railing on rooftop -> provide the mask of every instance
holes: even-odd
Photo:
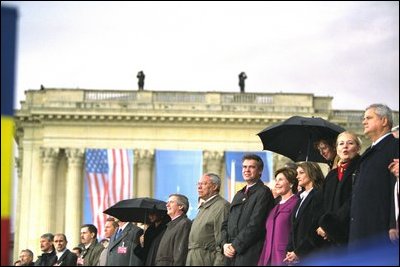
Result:
[[[111,101],[132,100],[132,101],[136,100],[137,96],[137,92],[132,92],[112,91],[85,91],[84,97],[84,101],[107,101],[107,100]]]

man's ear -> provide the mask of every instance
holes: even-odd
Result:
[[[382,120],[382,125],[384,126],[388,126],[388,119],[385,117],[383,117]]]

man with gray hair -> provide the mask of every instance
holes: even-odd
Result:
[[[388,106],[381,104],[373,104],[366,108],[362,122],[364,129],[364,134],[372,141],[372,145],[361,156],[358,169],[353,178],[353,191],[351,205],[349,243],[349,247],[352,253],[358,253],[361,251],[369,251],[363,254],[365,259],[369,260],[377,259],[381,256],[378,248],[386,248],[387,252],[392,246],[389,233],[390,228],[394,228],[392,214],[394,210],[393,201],[394,180],[388,167],[392,160],[399,157],[399,140],[394,137],[391,133],[391,129],[393,125],[392,112]],[[398,263],[398,246],[393,255],[397,254],[397,261]]]
[[[35,261],[35,266],[51,266],[55,264],[57,260],[57,258],[54,245],[53,246],[54,236],[52,233],[45,233],[47,234],[43,234],[40,238],[40,248],[42,252],[43,252],[41,256],[38,256],[38,258],[36,262]]]
[[[33,252],[31,250],[27,249],[22,249],[24,250],[21,250],[19,257],[21,264],[21,266],[32,266],[34,265],[33,258]]]
[[[167,224],[167,228],[160,242],[155,261],[156,266],[184,266],[185,264],[188,251],[188,238],[192,223],[186,214],[189,208],[189,201],[186,196],[179,194],[171,194],[169,197],[166,205],[167,209],[167,213],[172,220]]]
[[[221,238],[221,225],[226,218],[229,211],[229,202],[220,196],[219,193],[221,185],[221,180],[219,176],[213,173],[207,173],[202,176],[197,184],[197,188],[199,197],[202,201],[197,215],[192,224],[192,227],[189,236],[188,257],[187,255],[186,266],[219,266],[224,265],[224,257],[219,246]]]

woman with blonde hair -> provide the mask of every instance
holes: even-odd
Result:
[[[348,241],[350,213],[350,204],[352,192],[352,177],[356,170],[358,162],[360,158],[361,141],[356,134],[346,131],[338,135],[336,144],[336,148],[339,158],[338,167],[330,171],[326,177],[322,188],[323,206],[323,214],[319,220],[319,228],[316,230],[318,235],[325,239],[328,246],[335,244],[336,247],[345,245]]]

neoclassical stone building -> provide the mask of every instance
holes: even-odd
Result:
[[[78,244],[82,213],[84,166],[84,148],[130,148],[135,150],[135,173],[134,196],[153,196],[153,169],[155,149],[203,150],[203,172],[213,171],[224,175],[223,158],[225,150],[248,151],[262,151],[261,141],[256,134],[266,127],[294,115],[322,117],[362,135],[361,119],[364,111],[344,110],[332,110],[332,97],[322,97],[311,94],[265,93],[184,92],[138,91],[117,91],[70,89],[26,90],[26,99],[21,104],[21,109],[15,112],[16,133],[15,137],[18,147],[19,156],[16,160],[18,179],[17,211],[15,215],[14,258],[21,249],[31,248],[37,256],[40,251],[39,244],[40,235],[47,232],[64,232],[69,240],[69,249]],[[274,154],[274,168],[280,167],[287,159]],[[398,111],[394,118],[398,125]]]

